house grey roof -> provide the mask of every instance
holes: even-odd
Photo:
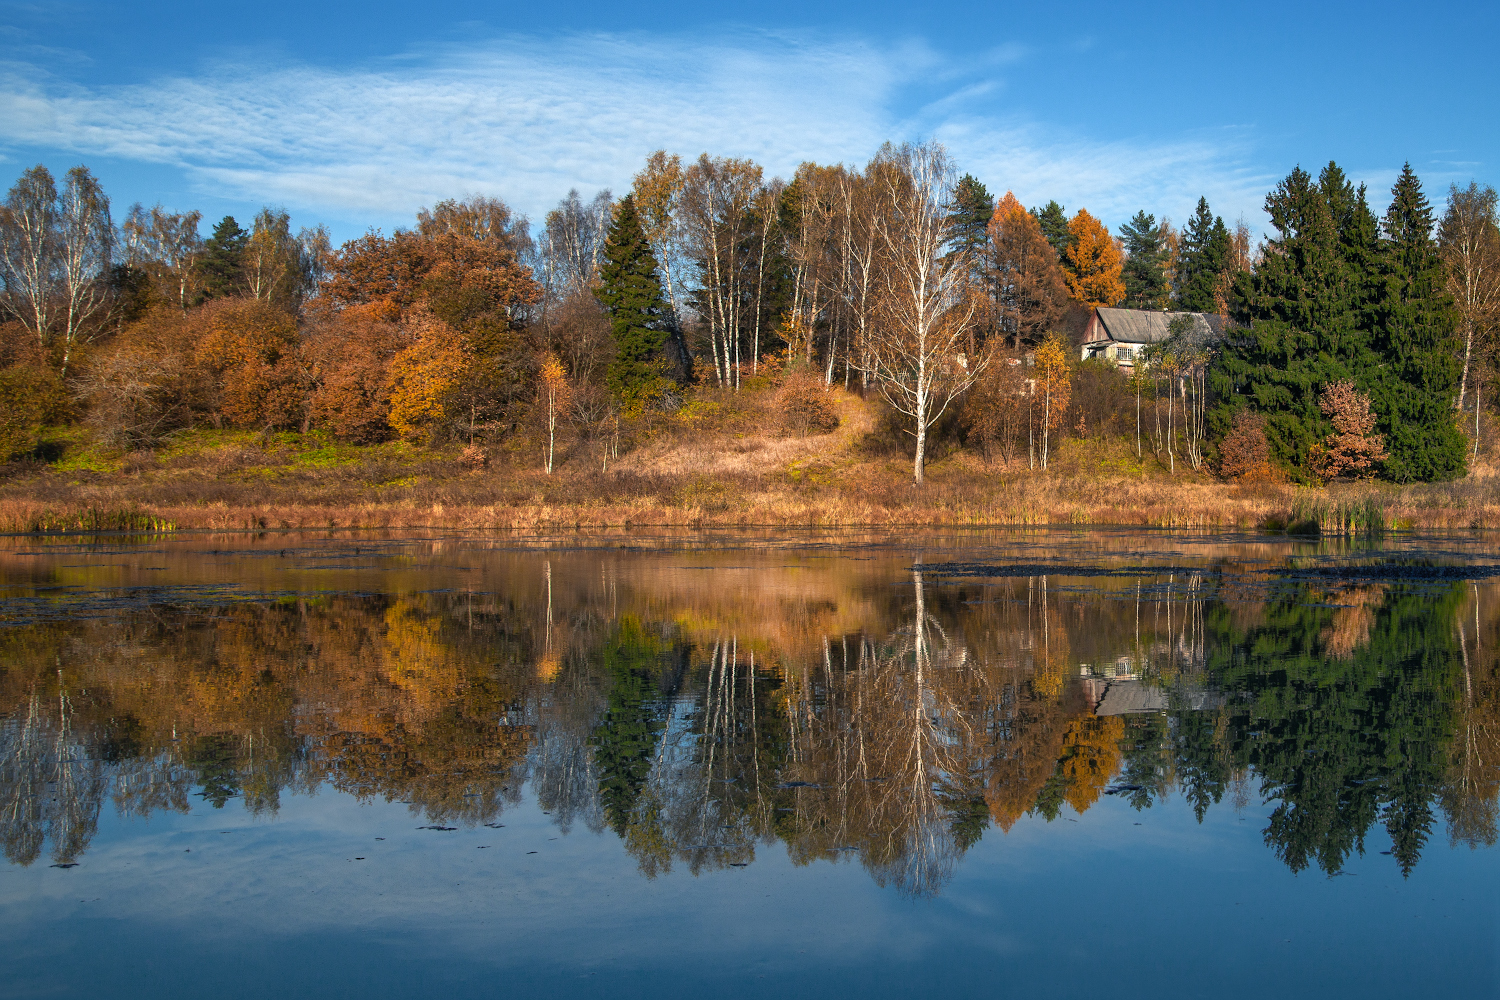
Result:
[[[1179,688],[1174,699],[1166,689],[1147,685],[1132,679],[1116,679],[1111,681],[1095,709],[1096,716],[1107,716],[1165,711],[1172,707],[1194,711],[1214,710],[1226,704],[1222,693],[1196,688]]]
[[[1147,311],[1100,307],[1096,312],[1109,339],[1118,342],[1145,344],[1156,344],[1169,339],[1171,321],[1180,316],[1193,317],[1192,340],[1215,340],[1222,326],[1222,318],[1216,315],[1197,313]]]

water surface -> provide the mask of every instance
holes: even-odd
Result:
[[[405,997],[427,992],[572,996],[913,996],[1488,996],[1500,993],[1500,854],[1495,848],[1500,768],[1500,558],[1483,535],[1316,541],[1268,537],[1053,531],[997,534],[662,534],[538,536],[320,533],[0,538],[0,933],[8,946],[0,996]]]

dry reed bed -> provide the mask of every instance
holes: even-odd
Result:
[[[988,464],[962,450],[934,461],[922,488],[912,486],[909,463],[879,437],[877,407],[841,391],[828,397],[842,421],[832,433],[803,437],[782,433],[763,393],[710,395],[708,408],[659,419],[604,473],[599,442],[576,441],[555,476],[527,466],[524,448],[489,470],[466,470],[453,454],[427,450],[399,456],[371,451],[351,462],[316,468],[294,464],[291,449],[225,445],[161,459],[144,452],[111,473],[14,468],[0,487],[0,530],[360,528],[546,529],[660,527],[823,527],[1104,525],[1219,530],[1286,527],[1340,532],[1373,528],[1464,529],[1500,527],[1500,478],[1489,467],[1458,483],[1401,487],[1350,483],[1316,491],[1281,483],[1223,484],[1183,469],[1174,477],[1140,462],[1127,441],[1060,441],[1051,472]]]
[[[1361,526],[1424,529],[1500,528],[1500,492],[1487,484],[1461,483],[1397,488],[1355,485],[1317,491],[1277,483],[1243,486],[1203,482],[1077,481],[1025,475],[1005,480],[967,475],[933,479],[919,489],[874,470],[858,469],[834,481],[798,485],[748,475],[717,477],[689,474],[673,476],[592,475],[573,479],[490,475],[433,482],[385,497],[390,491],[341,489],[326,497],[299,496],[291,491],[205,489],[197,498],[178,486],[157,497],[145,482],[130,488],[108,483],[0,497],[0,529],[11,531],[308,528],[414,528],[535,529],[625,527],[813,526],[817,527],[1102,525],[1227,530],[1319,524],[1326,531]]]

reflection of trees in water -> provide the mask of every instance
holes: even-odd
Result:
[[[1465,751],[1464,732],[1477,732],[1475,763],[1482,759],[1483,721],[1466,728],[1463,718],[1494,718],[1462,695],[1464,653],[1458,621],[1465,588],[1434,589],[1395,585],[1326,588],[1303,582],[1279,588],[1250,618],[1220,600],[1205,603],[1206,674],[1227,699],[1220,709],[1194,711],[1177,702],[1162,714],[1131,719],[1120,781],[1141,808],[1175,785],[1202,818],[1210,804],[1254,781],[1272,810],[1264,839],[1294,872],[1314,864],[1328,873],[1340,871],[1352,853],[1363,853],[1368,830],[1380,823],[1392,839],[1394,860],[1407,872],[1418,860],[1441,805],[1456,837],[1478,843],[1493,835],[1493,787],[1463,786]],[[1487,671],[1493,685],[1495,663]]]
[[[0,797],[10,857],[28,862],[39,854],[43,838],[69,860],[91,839],[100,802],[108,795],[122,814],[146,815],[161,808],[186,812],[193,795],[217,809],[236,799],[253,815],[274,814],[284,792],[310,791],[325,782],[356,796],[401,800],[434,823],[487,823],[521,795],[529,737],[522,684],[516,681],[532,667],[512,638],[515,621],[505,606],[474,606],[455,594],[412,598],[349,598],[231,607],[210,616],[161,607],[135,621],[21,629],[4,636],[10,666],[0,677],[0,690],[49,686],[52,693],[26,701],[1,721]],[[33,647],[59,659],[60,670],[27,653]]]
[[[956,777],[961,783],[968,768],[961,753],[973,743],[966,714],[938,678],[965,670],[966,651],[927,607],[922,574],[916,573],[908,624],[877,640],[861,637],[824,642],[822,661],[769,671],[732,635],[710,645],[701,691],[692,701],[661,702],[651,713],[652,735],[630,757],[641,777],[624,830],[626,843],[648,876],[665,871],[678,859],[694,871],[753,861],[755,843],[782,839],[798,864],[856,853],[876,878],[916,894],[934,894],[949,877],[960,848],[955,845],[950,802]],[[603,723],[623,730],[617,744],[644,730],[628,716]],[[601,783],[606,798],[617,793],[619,778]],[[623,677],[619,685],[629,693],[647,685]]]
[[[108,783],[102,768],[80,742],[73,728],[74,711],[65,691],[58,694],[56,714],[44,711],[41,698],[33,693],[23,714],[0,721],[0,837],[7,859],[28,865],[39,857],[45,842],[51,841],[55,863],[69,864],[86,849],[96,830],[98,817]]]
[[[1415,864],[1441,809],[1455,844],[1495,842],[1500,622],[1489,591],[1280,581],[1271,591],[1193,571],[1085,589],[1053,576],[936,584],[920,567],[899,590],[883,572],[822,587],[782,581],[759,593],[639,579],[628,589],[614,563],[591,575],[555,573],[550,562],[531,593],[342,597],[226,607],[209,615],[163,608],[125,623],[32,626],[0,636],[8,667],[0,676],[0,818],[7,857],[29,864],[48,848],[65,864],[85,848],[105,797],[129,815],[240,801],[251,813],[274,814],[283,794],[328,784],[361,798],[400,800],[433,823],[491,823],[530,786],[559,829],[613,830],[649,876],[680,866],[694,873],[754,861],[757,845],[782,843],[796,863],[857,858],[877,880],[918,896],[941,891],[960,857],[994,825],[1004,832],[1026,814],[1052,820],[1118,793],[1140,809],[1180,792],[1200,819],[1226,797],[1242,805],[1257,785],[1273,811],[1265,840],[1291,868],[1339,869],[1377,823],[1389,831],[1404,870]],[[1140,704],[1120,710],[1118,694],[1131,690]]]
[[[1458,637],[1463,673],[1463,696],[1457,714],[1453,750],[1440,801],[1447,819],[1451,843],[1474,847],[1495,845],[1497,837],[1497,814],[1500,804],[1500,688],[1492,670],[1484,670],[1484,631],[1480,617],[1480,593],[1477,585],[1472,587],[1473,619],[1469,623],[1462,613],[1459,617]],[[1498,638],[1492,621],[1487,648],[1495,650]]]

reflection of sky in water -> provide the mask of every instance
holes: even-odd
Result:
[[[1440,566],[1488,559],[1471,541],[1366,546],[1065,533],[1056,544],[934,541],[921,553],[867,547],[855,551],[525,553],[428,540],[353,549],[173,546],[41,553],[0,548],[1,811],[10,864],[0,865],[0,938],[9,943],[3,996],[382,996],[537,989],[565,995],[886,995],[1335,996],[1488,995],[1497,989],[1499,851],[1450,845],[1444,817],[1459,816],[1465,839],[1493,842],[1500,594]],[[1402,581],[1375,557],[1426,560],[1419,582]],[[129,786],[137,814],[125,816],[110,798]]]
[[[249,821],[235,802],[220,813],[200,803],[190,815],[119,821],[107,812],[84,865],[70,870],[6,867],[0,875],[0,933],[7,942],[7,995],[62,994],[109,996],[406,996],[446,988],[497,994],[536,987],[557,995],[906,995],[953,990],[991,995],[1230,996],[1481,996],[1495,986],[1497,853],[1433,846],[1409,881],[1376,852],[1390,847],[1378,832],[1342,878],[1290,874],[1260,841],[1266,810],[1211,810],[1200,827],[1180,798],[1139,814],[1111,798],[1069,823],[1029,818],[974,845],[939,898],[915,900],[878,888],[854,862],[793,867],[780,847],[762,848],[748,868],[643,879],[617,838],[579,829],[564,837],[530,802],[504,813],[504,829],[414,830],[420,821],[398,804],[359,805],[343,795],[287,796],[275,822]]]

